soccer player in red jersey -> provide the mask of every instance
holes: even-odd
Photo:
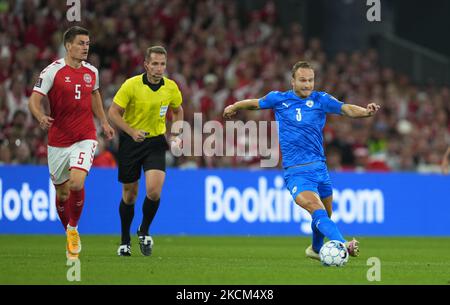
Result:
[[[102,100],[99,90],[99,83],[98,70],[93,66],[85,62],[88,56],[89,44],[89,31],[83,28],[75,26],[70,28],[64,33],[63,40],[66,51],[65,57],[53,62],[42,71],[29,99],[29,108],[33,115],[39,122],[41,128],[48,131],[48,161],[51,178],[56,190],[56,205],[58,213],[67,235],[67,258],[77,259],[81,249],[81,243],[77,228],[85,199],[84,186],[85,180],[92,164],[97,145],[93,113],[100,121],[104,134],[108,140],[113,138],[115,132],[108,122],[103,107]],[[42,111],[41,103],[44,96],[48,98],[51,112],[49,116]]]

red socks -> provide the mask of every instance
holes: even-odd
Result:
[[[70,210],[69,208],[70,215],[70,219],[68,223],[71,227],[76,227],[78,224],[84,204],[85,195],[84,188],[78,191],[72,190],[70,192],[69,202]]]
[[[56,197],[56,209],[62,224],[64,228],[64,230],[66,230],[68,222],[69,222],[69,205],[70,199],[68,199],[65,201],[60,201],[58,197]]]

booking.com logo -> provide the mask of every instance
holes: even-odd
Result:
[[[195,113],[194,116],[193,126],[185,121],[178,121],[173,124],[171,128],[171,133],[178,133],[179,129],[183,131],[181,138],[182,144],[181,150],[175,145],[171,145],[171,152],[176,157],[184,156],[229,157],[261,157],[260,166],[265,168],[278,166],[279,159],[278,123],[274,121],[269,122],[265,121],[256,122],[251,120],[246,122],[238,121],[226,121],[224,125],[218,121],[207,121],[203,123],[203,113]]]
[[[248,223],[299,223],[301,232],[305,234],[311,234],[311,217],[307,211],[294,204],[290,192],[283,187],[283,177],[275,176],[271,187],[268,178],[262,175],[254,181],[255,185],[239,190],[236,185],[225,186],[221,177],[212,175],[205,178],[205,218],[207,222],[217,222],[225,220],[230,223],[241,221]],[[335,222],[341,222],[347,224],[357,223],[380,224],[384,222],[385,214],[385,201],[383,193],[380,189],[354,189],[346,188],[341,190],[333,189],[333,202],[335,207],[331,219]]]

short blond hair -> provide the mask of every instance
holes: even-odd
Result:
[[[163,54],[167,57],[167,53],[166,49],[162,46],[153,46],[151,47],[150,47],[146,50],[145,59],[147,62],[152,53]]]
[[[310,63],[309,63],[305,61],[298,61],[297,64],[296,62],[292,68],[292,78],[295,78],[295,74],[297,70],[302,68],[305,69],[309,69],[314,70]]]

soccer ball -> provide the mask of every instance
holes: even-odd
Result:
[[[344,243],[336,240],[330,240],[323,245],[319,253],[320,259],[323,265],[328,266],[336,266],[338,267],[343,266],[347,263],[349,258],[349,254]]]

